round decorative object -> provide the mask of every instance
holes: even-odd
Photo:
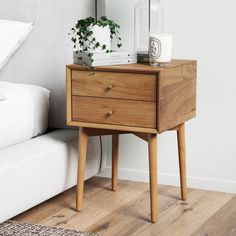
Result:
[[[149,57],[150,65],[155,66],[165,66],[169,65],[171,61],[172,47],[172,35],[171,35],[167,33],[158,33],[160,34],[152,35],[149,38]]]

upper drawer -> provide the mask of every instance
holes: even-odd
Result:
[[[146,101],[156,101],[156,76],[154,75],[137,74],[121,73],[97,72],[82,71],[72,70],[72,95],[89,96],[95,97],[114,98],[126,99]]]

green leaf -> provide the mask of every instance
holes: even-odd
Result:
[[[82,19],[78,19],[76,22],[75,26],[71,28],[71,33],[68,33],[71,35],[71,39],[74,44],[74,47],[77,48],[78,46],[82,47],[81,52],[85,51],[89,51],[91,49],[95,49],[99,47],[106,51],[107,53],[112,51],[110,50],[106,50],[107,48],[108,47],[104,44],[103,46],[100,42],[96,41],[95,37],[93,37],[93,31],[91,30],[91,26],[97,25],[101,27],[105,27],[108,26],[110,30],[110,38],[117,41],[117,46],[120,47],[122,46],[121,42],[121,38],[119,35],[119,31],[120,27],[117,23],[112,20],[108,19],[106,16],[102,16],[96,21],[93,17],[89,17]],[[85,49],[83,46],[86,45]]]

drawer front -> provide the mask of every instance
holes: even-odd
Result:
[[[152,75],[125,73],[118,73],[100,72],[82,71],[72,70],[72,95],[87,96],[95,97],[114,98],[147,101],[156,101],[156,75]]]
[[[72,96],[72,120],[75,121],[85,122],[92,123],[109,124],[139,127],[156,128],[156,103],[154,102],[135,101],[129,100],[115,99],[97,98],[93,98],[77,96]]]

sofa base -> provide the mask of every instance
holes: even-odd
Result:
[[[78,158],[77,157],[77,138],[78,131],[74,130],[58,130],[30,140],[23,143],[18,144],[11,147],[0,150],[0,223],[15,216],[27,210],[76,185],[77,165]],[[94,137],[89,140],[85,179],[87,179],[95,175],[99,172],[101,157],[100,141],[98,137]],[[103,152],[103,167],[105,164],[105,160],[106,154]],[[106,143],[103,141],[103,150],[106,150]]]

